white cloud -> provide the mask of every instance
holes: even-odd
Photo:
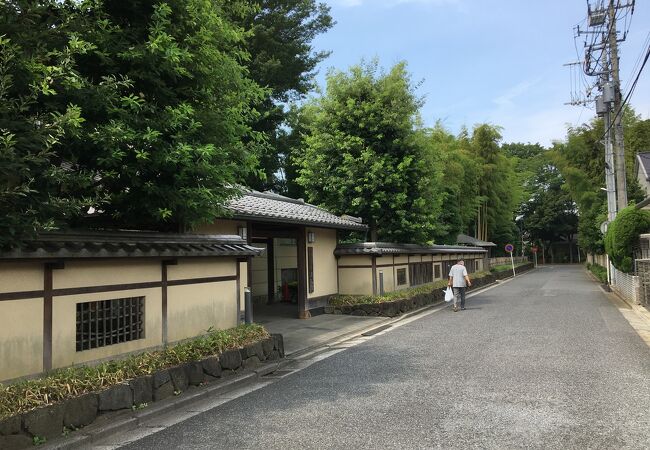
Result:
[[[511,88],[502,95],[494,99],[493,102],[497,104],[501,108],[509,108],[514,106],[515,104],[514,100],[527,92],[534,86],[538,84],[542,79],[542,77],[538,77],[532,80],[526,80],[519,83]]]

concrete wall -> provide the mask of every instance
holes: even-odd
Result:
[[[103,260],[66,260],[63,268],[52,270],[52,347],[51,358],[52,368],[59,368],[111,358],[163,345],[162,280],[162,265],[160,259],[107,259]],[[235,257],[217,258],[182,258],[174,265],[167,265],[167,279],[171,284],[167,289],[167,341],[172,342],[203,334],[208,328],[223,329],[237,325],[237,261]],[[45,307],[44,294],[44,262],[0,262],[0,292],[5,298],[0,300],[0,381],[36,374],[43,372]],[[79,351],[76,347],[77,304],[81,303],[144,296],[144,336],[140,339]],[[240,287],[245,286],[246,264],[240,262]],[[224,280],[207,281],[211,277],[228,277]]]

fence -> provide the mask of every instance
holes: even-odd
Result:
[[[636,303],[639,302],[641,292],[639,276],[628,274],[620,271],[610,264],[611,288],[626,299]]]
[[[498,265],[508,264],[512,263],[510,257],[498,257],[494,258],[490,258],[489,261],[490,267],[491,267]],[[518,256],[520,257],[513,257],[515,263],[524,262],[528,262],[529,258],[525,256],[524,257]]]
[[[587,257],[587,262],[591,264],[597,264],[603,267],[607,267],[607,262],[606,255],[602,254],[588,254]]]

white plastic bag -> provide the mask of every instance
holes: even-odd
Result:
[[[444,297],[445,302],[449,302],[452,301],[454,296],[452,287],[446,287],[448,288],[444,291],[445,293],[445,299]]]

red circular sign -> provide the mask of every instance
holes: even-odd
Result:
[[[538,247],[534,246],[536,247],[532,247],[531,249],[533,253],[537,253],[538,251]]]
[[[506,244],[505,247],[505,251],[508,252],[512,253],[514,249],[514,246],[511,244]]]

